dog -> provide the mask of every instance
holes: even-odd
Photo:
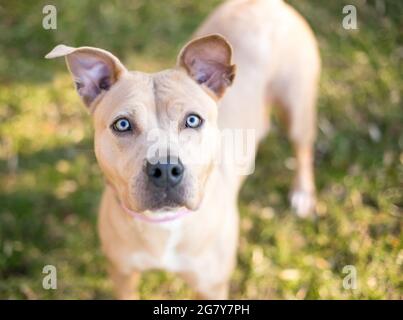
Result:
[[[256,147],[268,132],[270,124],[269,117],[271,106],[278,108],[286,121],[290,140],[295,151],[296,163],[296,174],[290,197],[292,207],[298,216],[305,217],[313,212],[315,204],[315,189],[313,167],[313,153],[316,130],[316,99],[320,68],[320,58],[316,40],[307,23],[292,7],[280,0],[232,0],[222,4],[209,16],[179,53],[175,67],[152,74],[127,70],[117,57],[105,50],[91,47],[75,48],[63,45],[56,46],[46,57],[50,59],[64,56],[79,95],[91,114],[94,126],[94,141],[96,158],[107,182],[102,197],[99,216],[99,232],[103,251],[110,264],[109,271],[118,299],[131,299],[137,297],[135,288],[142,270],[161,269],[181,275],[201,299],[224,299],[228,297],[230,277],[236,264],[239,221],[237,199],[240,188],[245,178],[237,164],[217,160],[217,155],[226,145],[216,143],[222,130],[254,130]],[[253,168],[256,151],[255,147],[246,157],[242,168]],[[191,138],[178,140],[172,139],[182,132]],[[167,145],[161,142],[161,137],[174,142]],[[151,133],[159,139],[150,139]],[[193,161],[201,156],[203,161]]]

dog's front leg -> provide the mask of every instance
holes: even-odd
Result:
[[[116,267],[110,263],[108,270],[109,275],[113,283],[116,295],[117,298],[123,300],[134,300],[139,299],[138,291],[137,287],[140,277],[140,273],[138,272],[125,273],[121,271]]]
[[[202,258],[197,266],[193,265],[192,269],[180,274],[185,281],[189,284],[192,289],[196,294],[196,299],[211,300],[221,300],[228,299],[231,276],[235,267],[236,256],[235,245],[231,248],[231,244],[227,244],[227,251],[228,255],[223,255],[219,258],[214,254]]]
[[[225,281],[223,282],[211,284],[207,286],[202,290],[198,290],[196,293],[196,299],[209,300],[224,300],[228,299],[229,291],[229,281]]]
[[[187,272],[179,274],[189,285],[195,294],[195,298],[199,300],[223,300],[228,299],[229,289],[229,276],[221,280],[213,279],[207,276],[205,271],[197,270]]]

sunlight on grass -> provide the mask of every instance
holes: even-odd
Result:
[[[289,209],[287,197],[292,176],[292,152],[283,131],[275,119],[272,133],[260,147],[254,175],[249,177],[241,192],[240,205],[242,219],[238,265],[231,284],[231,298],[286,299],[314,299],[403,298],[402,277],[403,254],[402,215],[403,150],[401,79],[402,46],[397,43],[402,12],[401,1],[388,2],[384,13],[371,1],[355,1],[359,15],[359,30],[350,32],[341,28],[341,3],[317,1],[291,1],[308,19],[319,39],[323,64],[323,71],[320,89],[316,165],[318,192],[317,218],[313,220],[298,220]],[[96,228],[96,214],[103,184],[103,178],[98,168],[92,146],[92,125],[90,116],[80,102],[62,61],[46,61],[42,58],[58,42],[75,45],[95,45],[115,52],[131,68],[149,72],[163,69],[174,65],[177,51],[207,14],[219,1],[173,1],[103,2],[100,6],[97,1],[76,2],[71,6],[61,3],[60,30],[50,35],[40,28],[40,15],[32,13],[40,10],[42,2],[0,5],[9,15],[0,21],[9,32],[0,34],[0,49],[4,54],[0,59],[0,297],[29,299],[48,298],[70,299],[113,298],[112,289],[106,274],[106,262],[101,253]],[[141,282],[140,293],[141,298],[189,298],[193,296],[181,279],[163,272],[153,271],[145,274]],[[51,263],[58,268],[58,290],[48,292],[42,288],[42,267]],[[355,265],[359,281],[357,290],[347,290],[342,287],[344,265]]]

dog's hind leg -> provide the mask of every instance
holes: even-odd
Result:
[[[296,173],[293,188],[290,195],[291,206],[299,217],[305,217],[313,213],[316,202],[315,195],[315,189],[313,167],[313,144],[302,145],[294,142],[294,147],[296,155]]]

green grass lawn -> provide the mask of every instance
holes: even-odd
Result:
[[[232,278],[231,298],[288,299],[403,299],[402,195],[403,175],[403,118],[402,113],[403,3],[399,1],[295,1],[290,1],[309,21],[319,40],[323,64],[319,102],[318,135],[316,150],[316,177],[318,189],[317,219],[300,220],[290,212],[287,196],[292,175],[293,160],[290,145],[275,118],[271,135],[261,146],[257,159],[255,173],[246,180],[239,202],[242,217],[238,266]],[[96,230],[97,209],[104,182],[93,153],[91,121],[74,90],[63,61],[46,61],[42,57],[58,43],[98,46],[114,52],[132,69],[155,71],[173,65],[178,50],[203,19],[220,1],[216,0],[191,1],[169,0],[93,1],[54,1],[58,10],[58,30],[42,30],[42,11],[45,1],[12,1],[0,3],[0,298],[22,299],[55,298],[63,299],[112,298],[111,284],[108,280]],[[170,274],[154,271],[145,273],[140,286],[141,298],[190,298],[192,293],[181,280]],[[58,290],[42,289],[42,268],[50,263],[58,269]],[[342,8],[347,3],[356,4],[359,30],[344,30]],[[358,289],[343,289],[343,268],[351,264],[357,269]]]

